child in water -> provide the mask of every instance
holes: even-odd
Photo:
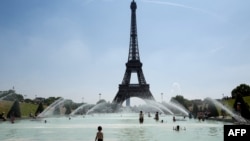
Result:
[[[98,133],[97,131],[95,141],[103,141],[103,136],[102,127],[100,126],[98,126],[97,130],[98,128]]]

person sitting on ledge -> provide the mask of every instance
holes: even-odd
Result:
[[[6,117],[3,115],[6,113],[2,112],[0,115],[0,119],[3,119],[1,120],[6,121]]]

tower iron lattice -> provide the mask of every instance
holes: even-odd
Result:
[[[142,64],[140,60],[138,42],[137,31],[136,16],[136,12],[137,6],[135,1],[133,0],[131,3],[130,7],[131,11],[131,20],[130,37],[129,52],[128,57],[128,61],[126,64],[126,70],[121,84],[119,84],[119,89],[112,103],[122,104],[125,100],[128,100],[126,104],[127,106],[131,105],[129,101],[131,97],[137,97],[143,99],[154,100],[154,98],[150,91],[149,86],[146,81],[142,70]],[[130,82],[132,73],[136,73],[137,75],[138,80],[138,84],[131,84]]]

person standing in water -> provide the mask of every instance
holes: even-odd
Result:
[[[140,111],[139,118],[139,123],[142,124],[144,120],[144,115],[142,111]]]
[[[159,113],[157,111],[155,114],[155,118],[154,118],[157,122],[159,119]]]
[[[98,133],[97,131],[95,141],[103,141],[103,136],[104,138],[103,134],[101,125],[100,127],[99,125],[97,129],[98,129]]]
[[[176,120],[175,116],[173,116],[173,122],[177,121]]]

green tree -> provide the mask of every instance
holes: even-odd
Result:
[[[198,105],[195,103],[193,103],[193,109],[192,113],[195,119],[196,117],[197,119],[197,113],[199,112]]]
[[[247,119],[250,119],[250,113],[248,104],[245,102],[241,94],[239,92],[236,96],[235,101],[233,106],[235,111],[236,111],[241,114],[241,116]]]
[[[29,103],[34,103],[34,101],[30,99],[25,99],[24,102]]]
[[[43,112],[44,108],[42,102],[40,102],[37,109],[35,113],[36,116]]]
[[[174,97],[172,97],[170,101],[173,99],[177,101],[177,102],[183,106],[184,106],[184,108],[188,109],[188,106],[191,106],[192,104],[189,100],[185,99],[182,95],[177,95]]]
[[[65,113],[67,115],[69,115],[71,112],[72,107],[71,109],[73,102],[72,100],[68,100],[64,102],[64,106],[66,110]]]
[[[102,99],[96,102],[98,103],[95,104],[106,103],[107,103],[106,100]]]
[[[242,97],[246,96],[250,96],[250,86],[246,84],[240,84],[240,85],[233,89],[231,93],[232,98],[236,98],[236,97],[238,93],[242,95]]]
[[[18,100],[19,101],[23,101],[24,100],[23,95],[19,94],[16,94],[14,90],[9,90],[8,93],[3,94],[7,97],[4,98],[4,100],[13,101]]]
[[[8,118],[12,117],[10,116],[19,117],[20,119],[21,115],[20,106],[18,101],[16,100],[13,104],[10,110],[7,115]]]
[[[48,106],[60,98],[62,97],[50,97],[44,100],[44,104]]]
[[[208,104],[207,111],[209,112],[208,117],[215,117],[219,116],[219,113],[216,107],[216,105],[212,102],[206,99],[205,98],[205,102]]]

